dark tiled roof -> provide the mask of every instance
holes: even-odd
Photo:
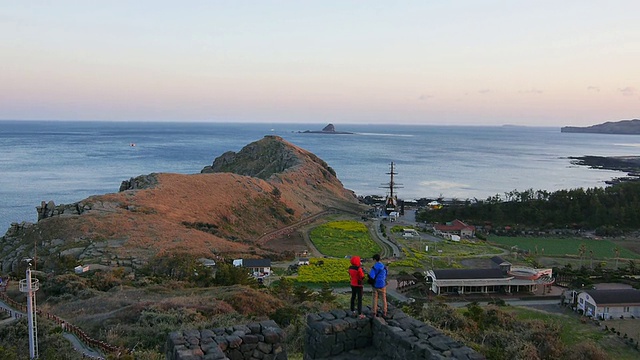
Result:
[[[243,259],[243,267],[252,267],[250,268],[257,267],[270,267],[271,265],[271,260],[269,259]]]
[[[491,260],[492,262],[499,265],[503,263],[507,263],[510,264],[510,263],[499,256],[495,256],[491,258]]]
[[[433,270],[437,280],[470,279],[501,279],[506,277],[503,272],[499,269],[447,269],[443,270]]]
[[[586,290],[585,292],[591,296],[599,306],[609,304],[624,304],[633,303],[640,304],[640,290],[632,289],[618,289],[616,290]]]

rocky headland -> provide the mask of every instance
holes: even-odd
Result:
[[[34,224],[28,223],[14,224],[0,240],[0,272],[11,272],[24,257],[33,257],[37,251],[40,266],[46,267],[48,257],[73,256],[78,262],[101,264],[105,266],[134,266],[144,263],[152,257],[182,252],[209,258],[245,256],[255,257],[268,256],[276,257],[285,250],[294,251],[306,245],[288,236],[282,237],[265,235],[305,220],[329,209],[336,211],[359,212],[360,206],[354,193],[344,188],[333,169],[315,155],[276,136],[266,136],[260,140],[245,146],[239,153],[228,152],[215,159],[212,165],[205,166],[200,174],[154,173],[133,178],[122,182],[119,193],[96,195],[73,204],[42,203],[37,207],[38,221]]]
[[[640,120],[636,119],[631,120],[625,120],[614,122],[606,122],[604,123],[586,127],[582,127],[566,126],[561,128],[561,132],[570,133],[589,133],[612,134],[621,134],[636,135],[640,134]]]
[[[591,168],[619,171],[627,172],[627,176],[622,177],[618,177],[606,182],[608,184],[614,184],[627,181],[636,181],[640,180],[640,156],[612,156],[608,157],[598,156],[583,156],[581,157],[570,157],[572,163],[576,165],[587,166]]]

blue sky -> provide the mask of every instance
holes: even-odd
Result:
[[[488,125],[509,124],[555,126],[592,124],[640,117],[640,0],[580,1],[320,1],[55,1],[6,1],[0,5],[0,119],[23,119],[266,122],[398,123],[452,125]]]

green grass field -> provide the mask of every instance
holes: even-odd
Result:
[[[571,313],[564,315],[553,314],[520,307],[507,307],[501,309],[511,312],[520,320],[534,320],[534,319],[555,323],[560,326],[561,331],[560,336],[564,344],[571,345],[577,344],[583,342],[591,342],[596,344],[608,353],[612,359],[638,359],[640,354],[638,351],[623,343],[615,336],[608,332],[605,332],[589,323],[581,323],[580,317],[575,314]]]
[[[487,240],[493,243],[509,247],[517,246],[519,250],[528,250],[533,254],[548,256],[567,257],[579,257],[578,249],[584,243],[586,250],[583,258],[590,258],[590,251],[593,251],[593,258],[598,259],[612,259],[616,257],[614,249],[619,248],[619,257],[622,259],[639,259],[640,255],[632,252],[619,246],[608,240],[600,240],[580,238],[557,238],[515,237],[508,237],[492,236]]]
[[[362,258],[370,258],[375,254],[381,251],[379,245],[372,240],[370,236],[367,228],[363,223],[356,221],[332,221],[317,227],[311,230],[310,235],[311,240],[316,248],[323,254],[327,256],[343,258],[346,256],[352,256],[356,255]]]

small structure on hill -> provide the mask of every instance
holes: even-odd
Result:
[[[271,271],[271,259],[238,259],[233,261],[233,265],[242,267],[248,269],[250,274],[254,277],[258,279],[265,277],[270,275]]]
[[[89,271],[90,267],[88,265],[86,266],[79,265],[74,268],[74,272],[77,274],[81,274],[86,272]]]

